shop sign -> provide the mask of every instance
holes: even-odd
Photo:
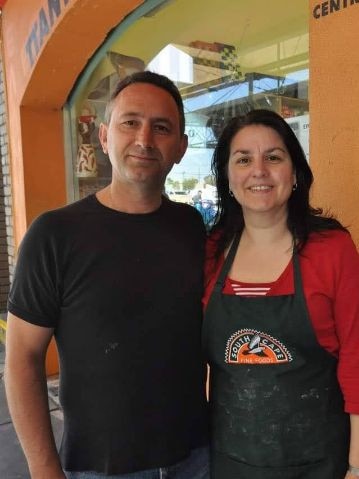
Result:
[[[69,2],[69,0],[48,0],[47,5],[41,8],[39,12],[36,20],[32,26],[30,33],[25,45],[25,52],[31,67],[33,66],[43,44],[45,37],[49,35],[54,26],[55,22]]]
[[[359,0],[329,0],[315,5],[313,9],[313,17],[317,20],[330,14],[336,13],[336,12],[356,4],[359,4]]]

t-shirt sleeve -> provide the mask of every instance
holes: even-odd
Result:
[[[359,414],[359,299],[359,256],[355,246],[349,234],[340,234],[338,241],[338,253],[334,289],[335,293],[334,300],[334,313],[336,329],[340,346],[339,351],[338,377],[343,393],[345,401],[345,409],[347,413]]]
[[[34,221],[27,232],[19,248],[14,277],[8,300],[8,310],[13,314],[30,323],[45,327],[56,327],[60,309],[60,297],[59,262],[56,236],[52,227],[51,215],[45,214]]]

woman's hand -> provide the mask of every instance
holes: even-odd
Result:
[[[351,435],[349,457],[349,464],[355,467],[355,474],[348,471],[344,478],[345,479],[359,479],[358,471],[359,473],[359,415],[355,414],[351,414],[350,417]]]

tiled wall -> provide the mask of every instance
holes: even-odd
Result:
[[[11,189],[10,166],[8,143],[6,115],[6,102],[2,63],[0,58],[0,162],[0,255],[0,315],[6,312],[6,302],[14,266],[14,248],[12,218],[12,204]]]

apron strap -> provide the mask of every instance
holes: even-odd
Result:
[[[232,243],[228,253],[225,259],[221,270],[219,274],[212,292],[221,292],[224,286],[226,278],[235,258],[241,235],[238,231],[235,235]],[[294,291],[303,293],[303,288],[301,275],[300,270],[298,254],[294,251],[292,256],[294,275]]]
[[[221,292],[224,286],[225,280],[232,265],[236,254],[240,239],[241,235],[238,231],[234,237],[232,244],[226,257],[221,270],[214,287],[212,292]]]
[[[301,274],[299,260],[299,254],[294,250],[292,258],[293,263],[294,279],[294,290],[298,295],[298,297],[302,298],[302,302],[306,305],[306,303],[304,297],[304,291]]]

